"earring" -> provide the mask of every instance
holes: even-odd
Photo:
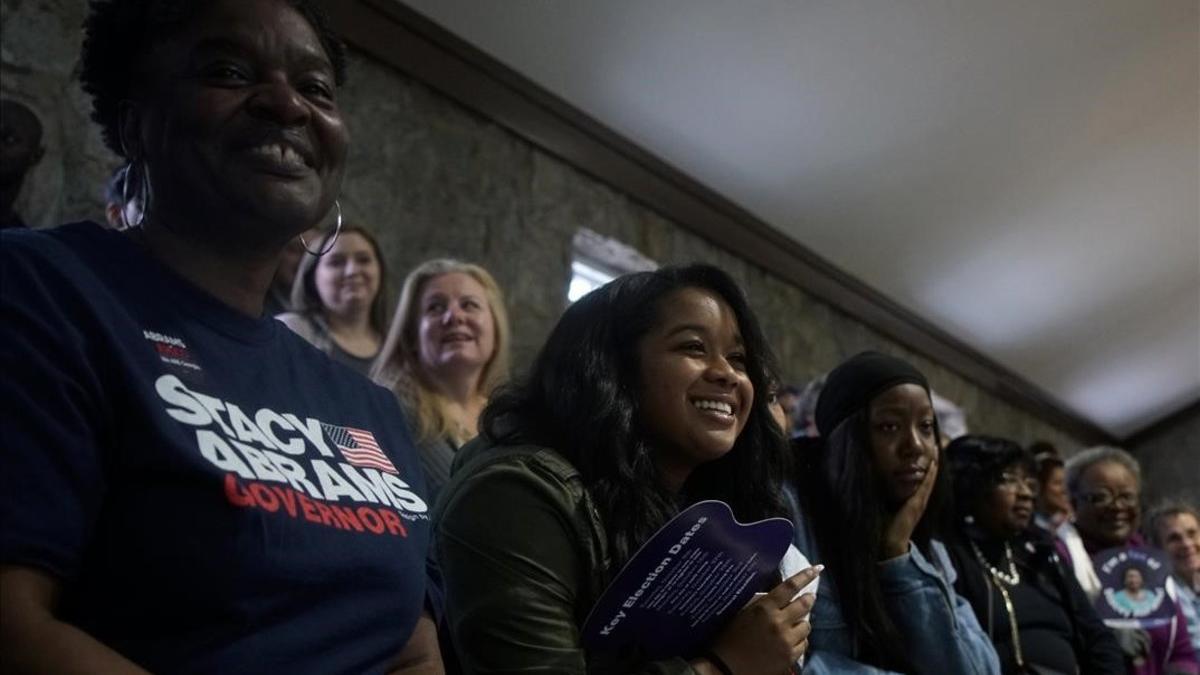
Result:
[[[138,210],[138,218],[136,223],[126,223],[127,228],[141,227],[143,223],[151,201],[149,178],[143,162],[140,157],[140,146],[133,144],[127,143],[126,132],[126,123],[130,121],[125,115],[136,107],[136,103],[129,99],[122,99],[118,104],[118,139],[121,149],[121,155],[128,160],[122,180],[122,218],[131,199],[130,192],[130,175],[135,174],[139,182],[138,189],[132,197],[141,199]]]
[[[302,235],[299,236],[302,245],[306,252],[313,256],[320,257],[326,254],[332,249],[340,235],[343,223],[342,212],[339,201],[335,199],[336,220],[335,231],[323,249],[318,252],[311,250]]]
[[[125,167],[122,182],[122,214],[131,201],[130,190],[131,174],[137,178],[140,184],[139,188],[132,197],[141,199],[138,210],[138,218],[136,223],[127,223],[127,228],[141,227],[150,203],[150,188],[147,173],[138,161],[132,161]]]
[[[129,187],[132,169],[132,163],[126,163],[120,170],[121,192],[121,198],[122,210],[130,202]],[[126,223],[127,227],[132,225]]]

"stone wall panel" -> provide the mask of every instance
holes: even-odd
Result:
[[[378,233],[390,271],[391,296],[394,300],[405,273],[423,260],[449,255],[480,263],[492,271],[507,292],[514,328],[514,360],[519,368],[529,363],[564,307],[572,236],[582,226],[630,245],[662,264],[702,261],[721,266],[743,285],[780,356],[785,381],[803,382],[862,349],[880,349],[911,358],[928,376],[938,391],[963,406],[972,430],[1009,436],[1023,443],[1044,437],[1070,453],[1080,445],[1073,437],[1006,403],[931,360],[913,354],[849,316],[676,224],[496,125],[361,54],[353,53],[349,81],[338,97],[354,138],[340,203],[348,221],[367,225]],[[84,0],[2,0],[4,93],[32,102],[46,124],[48,156],[32,177],[23,202],[30,221],[39,226],[102,214],[102,185],[117,160],[103,147],[75,75]]]

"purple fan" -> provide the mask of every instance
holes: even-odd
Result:
[[[1099,552],[1093,558],[1094,567],[1101,582],[1102,590],[1095,602],[1097,613],[1106,624],[1114,628],[1151,628],[1169,623],[1175,615],[1175,606],[1166,589],[1170,568],[1164,552],[1148,548],[1114,548]]]
[[[681,512],[645,543],[615,578],[590,613],[582,630],[583,645],[591,652],[609,652],[637,646],[647,658],[692,657],[710,642],[716,632],[757,593],[768,590],[780,582],[778,566],[793,537],[793,523],[780,517],[744,524],[737,522],[729,506],[721,501],[702,501]]]

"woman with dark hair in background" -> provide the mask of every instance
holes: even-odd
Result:
[[[445,577],[447,622],[465,672],[630,673],[783,673],[804,652],[811,595],[792,598],[816,578],[816,567],[798,573],[737,614],[702,655],[687,654],[650,664],[636,653],[587,654],[580,643],[581,624],[615,574],[655,531],[688,504],[707,499],[724,500],[743,523],[786,513],[778,495],[785,441],[769,414],[765,395],[772,358],[757,322],[735,282],[714,267],[696,265],[623,276],[569,306],[542,349],[526,382],[497,393],[483,414],[483,435],[457,453],[453,477],[439,498],[435,548]]]
[[[1062,527],[1071,527],[1070,522],[1073,516],[1065,476],[1065,464],[1054,445],[1044,441],[1037,441],[1030,446],[1029,451],[1033,456],[1037,466],[1036,476],[1038,484],[1035,502],[1034,524],[1052,534]]]
[[[4,433],[0,498],[0,669],[6,672],[85,673],[193,672],[218,673],[281,672],[297,673],[442,672],[432,621],[424,612],[427,521],[419,466],[403,416],[392,395],[331,361],[262,312],[267,289],[286,243],[331,213],[343,175],[348,137],[335,97],[346,67],[343,49],[313,4],[300,0],[127,1],[93,2],[85,27],[81,78],[108,147],[136,166],[144,214],[140,226],[120,233],[86,221],[44,231],[0,234],[1,307],[0,404]]]
[[[828,568],[812,613],[811,647],[805,673],[874,673],[885,671],[966,675],[1000,672],[996,654],[966,601],[953,591],[954,571],[941,544],[934,540],[945,489],[937,425],[928,383],[920,372],[899,358],[867,351],[842,363],[827,376],[814,414],[820,437],[807,444],[799,475],[803,515],[797,522],[802,553]]]
[[[1101,622],[1079,584],[1057,556],[1050,536],[1030,526],[1037,483],[1035,459],[1012,440],[968,435],[955,440],[945,449],[954,489],[956,531],[948,547],[958,573],[954,588],[970,602],[979,620],[996,647],[1004,673],[1118,674],[1125,672],[1120,647],[1108,628]]]
[[[387,323],[387,301],[384,290],[386,269],[376,238],[359,225],[327,230],[311,246],[322,255],[303,256],[295,275],[291,299],[292,311],[276,317],[299,335],[338,362],[347,365],[364,376],[368,375],[381,346]]]

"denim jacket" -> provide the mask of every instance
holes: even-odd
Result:
[[[893,620],[906,639],[906,646],[919,673],[966,675],[1000,675],[1000,664],[993,647],[980,626],[969,603],[954,591],[955,572],[943,545],[936,541],[932,543],[936,561],[928,561],[915,546],[905,555],[880,563],[882,589]],[[890,672],[856,661],[852,633],[843,616],[834,584],[827,580],[820,587],[811,618],[812,631],[804,674],[821,675],[828,673],[850,673],[877,674]],[[796,518],[796,545],[813,562],[821,561],[811,529],[805,518]]]

